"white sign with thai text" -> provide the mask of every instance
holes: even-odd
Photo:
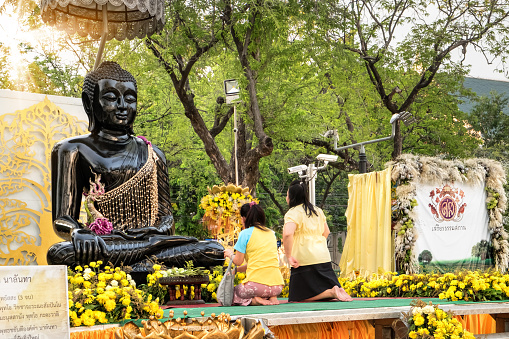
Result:
[[[449,183],[442,185],[435,185],[423,184],[417,185],[417,204],[415,208],[418,214],[417,230],[418,236],[415,246],[418,261],[424,271],[453,271],[461,269],[485,269],[492,266],[490,234],[489,235],[488,223],[489,219],[486,204],[486,192],[484,188],[484,184],[475,186],[458,183]]]
[[[0,338],[11,339],[29,339],[70,338],[68,311],[67,274],[67,267],[63,265],[53,266],[0,266]]]

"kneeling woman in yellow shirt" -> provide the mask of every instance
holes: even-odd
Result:
[[[238,266],[242,264],[245,260],[248,264],[238,267],[238,271],[246,271],[246,279],[240,284],[235,287],[234,292],[233,305],[274,305],[279,304],[277,297],[281,292],[284,286],[284,281],[279,268],[279,263],[277,255],[277,240],[274,232],[265,226],[265,215],[263,210],[259,205],[253,204],[250,208],[245,221],[245,227],[247,228],[240,232],[238,240],[234,247],[236,251],[235,256],[230,248],[224,251],[226,257],[230,257],[234,264]]]
[[[285,252],[291,267],[288,301],[312,301],[324,299],[329,299],[343,301],[349,301],[353,300],[340,285],[337,277],[332,269],[331,260],[326,240],[330,232],[323,211],[309,202],[305,184],[297,180],[291,183],[287,193],[287,202],[290,208],[284,218],[283,241]]]

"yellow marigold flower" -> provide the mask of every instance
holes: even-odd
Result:
[[[105,304],[104,305],[104,306],[106,310],[106,311],[111,312],[116,306],[116,304],[114,300],[108,299],[110,300],[107,300]]]
[[[386,290],[388,294],[390,294],[392,290],[390,287],[388,288],[386,289],[388,290]]]
[[[83,268],[80,266],[76,266],[75,271],[83,271]]]
[[[420,326],[424,324],[424,320],[425,321],[423,316],[419,314],[415,314],[413,317],[414,323],[416,326]]]
[[[89,317],[85,317],[87,318],[83,319],[83,324],[86,326],[91,326],[95,325],[95,319]]]
[[[409,334],[409,337],[412,339],[416,339],[417,337],[417,333],[415,331],[411,331]]]

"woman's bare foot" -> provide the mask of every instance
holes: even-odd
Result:
[[[269,300],[259,297],[253,297],[251,301],[251,305],[255,306],[260,305],[271,305]]]
[[[269,298],[270,305],[279,305],[279,299],[278,301],[277,297],[274,296]]]
[[[333,289],[332,288],[335,298],[338,299],[340,301],[346,302],[353,301],[353,298],[349,295],[348,295],[344,289],[337,286],[334,286]]]

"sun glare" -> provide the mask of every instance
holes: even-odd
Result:
[[[41,50],[48,48],[54,42],[55,34],[54,30],[47,26],[43,25],[37,29],[31,30],[22,23],[18,13],[17,14],[12,7],[0,14],[0,44],[6,48],[8,53],[7,58],[10,76],[16,82],[20,82],[28,76],[27,67],[34,59],[37,53],[27,51],[24,46],[30,45],[36,49]]]

